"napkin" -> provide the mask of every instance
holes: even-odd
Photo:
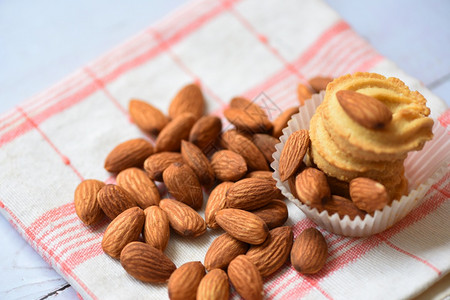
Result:
[[[166,286],[142,283],[129,276],[117,261],[104,254],[100,244],[107,220],[90,227],[83,224],[76,215],[73,202],[74,189],[84,179],[94,178],[110,183],[116,179],[103,169],[103,162],[109,151],[122,141],[138,137],[145,137],[129,119],[127,108],[130,98],[144,99],[166,113],[171,99],[183,85],[193,82],[199,83],[207,99],[208,113],[223,117],[222,111],[232,97],[239,95],[258,100],[273,120],[285,108],[298,105],[296,94],[297,84],[317,75],[336,76],[357,71],[370,71],[400,78],[412,88],[424,94],[432,111],[431,116],[448,129],[450,113],[445,104],[422,85],[377,52],[331,9],[322,1],[312,0],[260,1],[256,0],[226,1],[199,0],[191,2],[45,91],[0,116],[0,211],[43,258],[69,282],[84,299],[168,299]],[[264,291],[267,299],[350,299],[409,298],[426,289],[450,270],[450,208],[449,193],[450,175],[448,171],[427,192],[421,204],[397,224],[384,232],[368,238],[348,238],[330,233],[320,228],[329,245],[329,257],[324,268],[316,275],[306,276],[297,272],[287,263],[264,281]],[[187,239],[172,234],[166,253],[177,266],[189,261],[202,261],[209,245],[222,232],[209,230],[207,234],[195,239]],[[316,225],[292,204],[288,202],[289,216],[288,222],[296,237],[303,229]],[[232,298],[240,298],[233,290]]]

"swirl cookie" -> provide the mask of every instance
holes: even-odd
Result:
[[[337,78],[327,86],[326,94],[323,101],[317,109],[310,123],[310,132],[311,145],[309,154],[314,164],[328,176],[344,182],[348,182],[357,177],[367,177],[382,183],[385,187],[391,199],[397,199],[407,192],[407,181],[405,177],[403,164],[408,152],[422,149],[425,142],[433,138],[432,130],[433,120],[427,117],[430,112],[426,105],[426,100],[420,93],[411,91],[403,82],[395,78],[386,78],[382,75],[369,73],[357,73]]]
[[[433,136],[431,129],[434,121],[428,117],[430,111],[426,104],[426,99],[416,91],[412,91],[400,80],[396,78],[387,78],[379,74],[367,73],[354,73],[356,74],[343,76],[336,79],[328,85],[323,103],[323,115],[325,128],[338,146],[351,155],[364,160],[379,160],[388,161],[404,159],[409,151],[420,150],[426,141],[431,140]],[[392,119],[384,128],[376,130],[367,128],[351,118],[338,101],[336,94],[342,90],[352,91],[375,98],[384,104],[392,112]]]

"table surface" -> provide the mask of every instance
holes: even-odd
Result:
[[[184,4],[186,0],[155,1],[138,0],[132,1],[89,0],[67,1],[38,0],[31,2],[20,0],[5,0],[0,2],[0,113],[13,109],[15,105],[50,86],[130,37],[146,28],[171,11]],[[419,79],[432,91],[443,99],[448,106],[450,102],[450,31],[450,0],[409,1],[405,0],[389,1],[326,0],[359,34],[365,38],[382,54],[393,61],[406,72]],[[22,238],[4,218],[0,215],[0,235],[3,241],[0,250],[0,299],[77,299],[77,294],[72,287],[51,268]],[[422,294],[416,299],[442,299],[450,296],[450,274]]]

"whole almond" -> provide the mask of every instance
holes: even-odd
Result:
[[[349,90],[340,90],[336,94],[338,101],[343,109],[351,119],[363,126],[370,129],[383,129],[392,119],[392,113],[384,103],[373,97]]]
[[[162,175],[164,170],[172,164],[176,162],[183,162],[181,154],[176,152],[159,152],[161,153],[156,153],[147,158],[144,163],[144,168],[148,175],[150,179],[157,181],[162,181]]]
[[[334,78],[328,77],[317,76],[317,77],[312,78],[309,80],[308,81],[311,87],[318,93],[323,90],[326,90],[327,84],[334,80],[332,79]]]
[[[222,123],[220,119],[216,116],[204,116],[198,119],[191,129],[189,137],[189,141],[200,148],[204,153],[208,153],[212,150],[214,150],[214,145],[220,134],[222,127]]]
[[[283,199],[285,198],[281,191],[276,186],[276,182],[274,178],[273,177],[273,173],[270,171],[255,171],[248,173],[245,178],[258,178],[267,180],[271,181],[273,185],[275,190],[277,191],[273,197],[275,199]]]
[[[101,243],[104,252],[114,258],[119,258],[122,250],[126,245],[138,239],[143,227],[145,220],[144,211],[138,207],[133,207],[124,211],[113,220],[106,229]]]
[[[264,156],[261,152],[251,140],[247,138],[243,135],[234,130],[228,130],[222,134],[221,141],[222,145],[227,149],[235,152],[241,155],[245,160],[249,169],[252,170],[264,170],[268,172],[269,168]]]
[[[136,168],[129,168],[120,172],[116,177],[117,185],[121,187],[127,191],[135,200],[138,206],[144,209],[152,205],[158,205],[160,198],[158,189],[152,180],[148,176],[145,172],[140,169]]]
[[[286,141],[283,149],[282,149],[279,161],[279,173],[282,181],[286,180],[297,172],[303,161],[303,159],[309,147],[310,143],[309,135],[307,129],[301,129],[291,134]]]
[[[249,245],[232,237],[232,236],[227,233],[224,233],[215,239],[211,244],[205,256],[204,264],[207,270],[210,271],[217,268],[222,269],[226,269],[231,261],[236,257],[247,252]]]
[[[184,203],[197,210],[201,208],[203,203],[203,192],[199,181],[196,175],[192,169],[187,165],[183,163],[176,162],[168,167],[163,173],[163,180],[169,192],[175,199]]]
[[[268,234],[268,230],[267,226],[263,220],[259,217],[249,212],[243,210],[235,209],[224,209],[216,212],[216,221],[222,229],[223,229],[232,236],[237,239],[246,243],[255,245],[262,244],[265,240]]]
[[[170,276],[176,269],[176,267],[172,261],[161,251],[145,243],[139,242],[131,242],[121,251],[120,260],[121,264],[128,274],[129,274],[135,278],[144,282],[157,283],[166,283]]]
[[[268,204],[256,210],[250,211],[259,217],[265,222],[269,229],[275,228],[283,225],[286,221],[288,217],[288,210],[286,205],[284,201],[280,200],[272,200]]]
[[[331,194],[329,186],[327,180],[326,175],[321,171],[312,167],[308,167],[302,171],[296,176],[295,187],[299,200],[305,204],[313,207],[320,206],[322,202],[330,198]]]
[[[321,270],[327,260],[328,254],[328,249],[326,241],[322,234],[316,228],[308,228],[299,235],[294,242],[291,252],[291,262],[293,267],[299,272],[305,274],[314,274]]]
[[[330,216],[337,213],[342,220],[347,214],[351,220],[355,220],[356,216],[360,216],[361,220],[363,220],[366,214],[366,213],[358,208],[355,203],[348,199],[337,195],[332,195],[331,198],[324,203],[322,208],[319,208],[319,210],[326,210]]]
[[[164,251],[169,241],[170,235],[170,230],[169,219],[166,213],[162,209],[157,206],[150,206],[144,210],[145,216],[145,221],[143,233],[144,239],[146,243],[162,251]]]
[[[153,135],[157,135],[167,124],[169,120],[160,110],[148,103],[142,100],[132,99],[129,103],[129,112],[131,118],[134,122],[141,130],[145,132]]]
[[[197,290],[200,282],[205,275],[206,274],[205,269],[201,262],[197,261],[193,261],[184,264],[174,271],[171,275],[169,279],[168,286],[168,292],[170,300],[196,300]]]
[[[350,193],[351,199],[355,204],[358,208],[369,213],[373,213],[377,210],[383,209],[389,202],[389,197],[385,187],[380,183],[374,180],[367,178],[363,177],[359,177],[352,180],[349,185],[350,189]]]
[[[205,107],[205,100],[201,90],[199,86],[195,84],[190,84],[185,86],[180,90],[178,92],[172,100],[169,107],[169,114],[170,118],[174,119],[184,113],[188,112],[194,115],[195,119],[199,119],[204,113]]]
[[[310,99],[312,97],[312,93],[310,89],[305,85],[301,83],[297,85],[297,96],[300,106],[304,105],[306,100]]]
[[[124,211],[132,207],[137,206],[137,204],[133,197],[125,190],[119,186],[112,184],[108,184],[99,190],[97,197],[98,202],[104,213],[112,220]]]
[[[179,151],[181,146],[181,141],[188,139],[190,131],[196,120],[195,116],[190,113],[184,113],[178,115],[162,129],[156,140],[155,149],[156,152],[162,152]]]
[[[269,120],[267,114],[258,104],[251,101],[245,98],[241,97],[234,97],[230,102],[229,108],[231,109],[240,111],[244,113],[239,116],[243,117],[239,120],[234,118],[234,122],[239,122],[242,126],[236,125],[233,121],[229,119],[230,122],[235,125],[238,129],[250,132],[250,133],[261,132],[266,132],[272,130],[272,124]],[[253,126],[255,130],[246,130],[246,128],[251,129]],[[223,114],[228,118],[226,115],[226,109]],[[254,124],[251,127],[250,124]]]
[[[261,112],[263,112],[260,107],[256,104],[252,103],[249,99],[242,97],[235,97],[230,100],[229,107],[230,107],[243,110],[246,109],[248,109],[256,111],[261,110]]]
[[[146,159],[154,152],[153,146],[148,142],[143,139],[139,138],[126,141],[116,146],[107,156],[104,163],[104,167],[107,171],[112,172],[119,172],[125,169],[132,167],[141,167]]]
[[[246,210],[253,210],[262,207],[266,205],[278,194],[278,190],[274,186],[272,181],[263,179],[255,178],[245,178],[233,184],[228,191],[226,200],[228,208],[234,208]]]
[[[262,277],[266,277],[272,274],[280,268],[287,260],[290,254],[293,242],[293,234],[291,229],[288,225],[270,230],[266,241],[260,245],[254,245],[250,247],[246,254],[250,261],[252,261],[258,269]]]
[[[183,236],[198,237],[206,232],[206,224],[202,217],[193,209],[191,207],[180,202],[172,199],[164,199],[160,201],[160,208],[165,211],[169,219],[170,226],[174,231]]]
[[[229,286],[228,277],[224,271],[220,269],[214,269],[207,273],[203,278],[200,283],[198,287],[196,299],[199,300],[228,300],[229,296]]]
[[[232,151],[228,150],[222,150],[214,153],[211,159],[211,165],[217,178],[222,181],[237,181],[245,175],[247,171],[247,164],[242,156]]]
[[[267,117],[267,116],[263,110],[261,115],[259,111],[255,111],[250,109],[241,109],[230,107],[224,110],[224,115],[230,123],[234,125],[237,129],[248,132],[252,133],[261,132],[268,132],[273,126]]]
[[[106,185],[102,182],[94,179],[89,179],[83,181],[79,184],[75,190],[74,197],[74,204],[76,213],[83,223],[87,225],[95,224],[101,220],[105,216],[98,202],[97,195],[99,190]]]
[[[210,195],[206,204],[205,213],[205,217],[206,223],[209,228],[219,228],[219,226],[215,220],[215,216],[216,212],[226,207],[226,196],[229,189],[233,184],[232,182],[223,182],[218,185],[211,191]]]
[[[269,164],[273,162],[274,158],[273,159],[272,154],[276,151],[275,146],[275,145],[279,143],[279,140],[270,135],[266,134],[254,134],[252,140],[253,142],[263,154]]]
[[[273,137],[277,138],[277,139],[283,134],[282,131],[287,125],[288,121],[291,119],[292,115],[293,115],[299,112],[299,108],[297,107],[291,107],[280,114],[273,122],[273,131],[272,133]]]
[[[184,161],[194,172],[197,176],[200,183],[208,187],[212,185],[215,179],[214,171],[208,159],[198,147],[191,143],[183,140],[181,144],[181,153]]]
[[[229,264],[228,271],[228,276],[231,282],[238,293],[243,298],[247,300],[262,300],[264,295],[263,290],[263,283],[261,275],[255,265],[251,262],[247,256],[243,255],[239,255]]]

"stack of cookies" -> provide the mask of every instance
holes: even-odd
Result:
[[[325,97],[310,122],[310,133],[311,145],[309,154],[311,163],[324,172],[328,176],[331,190],[334,184],[337,188],[344,186],[353,179],[359,177],[367,177],[379,182],[385,186],[391,200],[398,199],[403,195],[407,194],[408,184],[404,174],[404,161],[409,151],[421,150],[425,142],[431,140],[433,136],[432,132],[433,120],[427,116],[430,112],[426,105],[426,99],[418,92],[412,92],[401,80],[394,78],[386,78],[382,75],[370,73],[356,73],[337,78],[327,86]]]

